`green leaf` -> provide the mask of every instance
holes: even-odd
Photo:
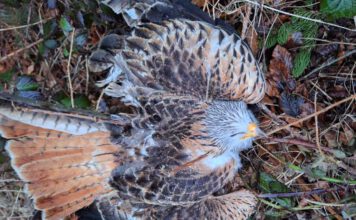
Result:
[[[64,57],[66,57],[66,59],[69,55],[69,51],[65,48],[64,47],[63,52]]]
[[[9,83],[12,79],[13,76],[15,72],[14,69],[11,69],[3,73],[0,73],[0,81],[7,83]]]
[[[280,219],[288,214],[288,212],[286,211],[281,210],[277,210],[271,209],[273,210],[267,210],[265,213],[265,214],[268,220],[269,219]]]
[[[37,82],[35,80],[28,76],[19,76],[16,83],[16,89],[20,91],[32,91],[37,90],[39,86]]]
[[[75,105],[76,107],[81,108],[86,108],[90,107],[90,103],[89,99],[85,96],[84,95],[80,95],[78,96],[74,99]]]
[[[50,20],[52,21],[49,21],[45,23],[43,28],[44,32],[44,35],[46,38],[52,35],[55,31],[57,27],[57,24],[55,20]]]
[[[80,108],[84,109],[90,107],[90,102],[88,98],[86,96],[82,95],[78,95],[78,96],[74,98],[74,104],[76,108]],[[69,97],[65,97],[60,100],[60,102],[61,104],[68,108],[70,108],[72,107],[71,102],[71,98]]]
[[[321,12],[329,16],[330,17],[335,19],[340,18],[351,18],[356,15],[356,1],[354,0],[321,0],[321,4],[320,6]]]
[[[270,34],[266,40],[265,45],[266,48],[268,49],[276,45],[277,43],[277,39],[278,35],[276,34]],[[262,45],[263,47],[263,44]]]
[[[41,56],[46,57],[48,54],[49,49],[48,51],[48,49],[43,42],[39,44],[38,49],[39,52]]]
[[[288,188],[283,184],[270,175],[264,172],[261,172],[259,178],[259,186],[261,189],[263,191],[267,193],[283,193],[288,191]]]
[[[292,33],[292,29],[291,29],[290,25],[285,23],[286,24],[283,24],[280,28],[278,32],[278,35],[277,40],[278,44],[282,45],[286,43],[290,34]]]
[[[304,72],[304,71],[308,66],[310,62],[311,57],[311,53],[310,50],[303,50],[299,52],[294,59],[293,70],[292,68],[292,73],[294,77],[298,77],[302,75]]]
[[[325,171],[318,168],[313,168],[311,171],[312,176],[315,178],[321,178],[326,177],[326,173]]]
[[[270,175],[264,172],[261,172],[259,178],[259,187],[260,187],[262,191],[269,193],[284,193],[289,192],[289,189],[284,184],[280,182]],[[292,207],[292,202],[291,198],[276,198],[271,200],[278,202],[280,206],[287,207]]]
[[[69,21],[64,17],[62,16],[59,23],[60,27],[64,33],[66,35],[73,30],[73,28]]]

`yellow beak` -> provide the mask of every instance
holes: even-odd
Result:
[[[245,140],[249,138],[253,138],[257,136],[258,135],[257,132],[257,125],[254,123],[249,123],[247,129],[247,131],[241,139],[241,140]]]

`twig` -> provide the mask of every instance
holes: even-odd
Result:
[[[261,11],[262,10],[265,8],[270,10],[273,11],[283,14],[298,18],[303,19],[314,22],[318,23],[335,27],[355,32],[356,30],[356,29],[352,29],[335,24],[327,22],[321,21],[323,20],[315,19],[311,18],[295,14],[283,11],[266,5],[262,3],[263,4],[261,4],[256,1],[247,0],[243,0],[241,1],[247,2],[251,4],[253,4],[261,7]]]
[[[331,97],[323,90],[315,83],[311,81],[310,82],[315,88],[323,93],[323,95],[325,95],[329,100],[333,100],[333,98]]]
[[[340,190],[339,188],[335,188],[333,189],[317,189],[305,192],[300,192],[282,193],[271,193],[261,194],[256,197],[260,198],[281,198],[302,196],[306,196],[314,194],[328,193],[328,192]]]
[[[41,20],[34,23],[24,25],[12,27],[0,29],[0,32],[13,30],[25,28],[32,26],[34,26],[48,21],[54,18],[55,17],[51,17],[43,20],[41,18]]]
[[[318,148],[316,145],[316,144],[311,143],[304,140],[296,139],[285,139],[281,138],[267,137],[266,140],[274,142],[290,144],[299,145],[303,146],[307,148],[315,149],[319,149]],[[320,149],[326,152],[331,153],[333,152],[333,150],[323,146],[320,146]]]
[[[288,128],[296,124],[300,123],[309,119],[315,117],[315,115],[318,115],[326,112],[330,110],[331,109],[335,108],[335,107],[351,100],[356,99],[356,94],[355,94],[353,95],[352,95],[329,106],[323,109],[305,117],[298,120],[294,122],[288,124],[279,128],[275,129],[271,131],[266,134],[268,136],[277,132]]]
[[[326,206],[325,209],[333,216],[338,220],[342,220],[343,218],[332,208],[334,207]],[[308,190],[309,192],[310,188],[309,190],[309,185],[305,184],[305,183],[302,179],[298,179],[297,181],[301,188],[306,191]],[[320,201],[322,200],[320,196],[317,194],[313,194],[310,196],[316,200]]]
[[[101,92],[99,97],[97,101],[95,110],[98,111],[100,107],[100,103],[105,93],[105,89],[104,88]]]
[[[89,87],[89,70],[88,61],[88,57],[85,58],[86,75],[86,83],[85,90],[85,94],[88,95]]]
[[[319,137],[319,132],[318,119],[318,115],[316,114],[314,118],[315,118],[315,132],[316,140],[316,144],[318,148],[320,155],[324,158],[325,156],[322,150],[321,151],[321,147]],[[317,93],[318,95],[317,91],[315,94],[314,101],[314,112],[318,111],[317,110]]]
[[[71,36],[70,49],[68,61],[67,68],[68,84],[70,91],[71,105],[73,109],[75,107],[74,102],[74,94],[73,89],[71,76],[70,71],[70,67],[72,55],[74,42],[75,28],[73,28]]]
[[[285,125],[286,123],[286,122],[278,118],[278,116],[276,115],[266,107],[266,105],[260,102],[260,103],[257,104],[260,109],[262,109],[262,111],[263,111],[270,117],[275,121],[280,124]]]
[[[356,53],[356,49],[353,50],[348,52],[347,52],[342,56],[338,57],[338,58],[331,61],[328,61],[324,63],[320,66],[316,68],[309,73],[299,79],[303,80],[307,78],[311,75],[317,72],[326,67],[331,65]]]
[[[13,52],[12,52],[1,58],[0,57],[0,62],[2,62],[22,52],[25,50],[26,50],[34,46],[39,44],[39,43],[43,42],[44,39],[40,39],[35,42],[28,45],[23,48],[21,48]]]

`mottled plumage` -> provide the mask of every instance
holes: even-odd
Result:
[[[262,133],[253,114],[248,110],[246,103],[256,103],[262,99],[265,91],[265,80],[248,46],[234,33],[232,28],[221,21],[214,21],[187,1],[167,0],[120,0],[104,1],[117,13],[122,13],[132,31],[124,36],[113,34],[104,37],[98,48],[90,58],[90,67],[93,72],[108,71],[108,77],[97,84],[104,87],[107,95],[118,98],[135,109],[133,114],[118,114],[120,123],[98,122],[50,113],[17,111],[7,104],[0,105],[0,133],[9,140],[6,148],[12,159],[12,165],[22,180],[26,181],[27,191],[34,199],[36,208],[43,211],[43,217],[50,219],[62,218],[89,205],[94,202],[100,219],[246,219],[255,209],[256,199],[252,192],[243,190],[220,196],[213,195],[234,177],[241,166],[239,152],[252,146],[253,139]]]

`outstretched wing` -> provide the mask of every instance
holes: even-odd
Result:
[[[158,92],[145,96],[137,97],[141,105],[138,118],[133,119],[133,130],[129,136],[116,139],[120,145],[133,148],[126,150],[136,154],[137,160],[119,167],[114,170],[111,184],[125,197],[150,204],[163,205],[185,205],[192,204],[205,198],[222,187],[235,173],[236,162],[235,158],[227,156],[215,157],[221,163],[214,163],[213,155],[220,151],[205,129],[205,113],[210,104],[188,96],[180,96]],[[139,136],[145,133],[144,137]]]
[[[207,99],[242,100],[248,103],[255,103],[262,99],[265,91],[265,82],[263,74],[260,70],[249,48],[237,35],[228,33],[205,22],[192,21],[181,19],[163,21],[161,24],[147,23],[135,28],[133,32],[128,36],[109,35],[102,40],[99,50],[93,53],[90,60],[91,68],[94,72],[110,68],[112,73],[126,73],[125,77],[135,84],[185,95],[192,95],[201,99]],[[117,79],[110,74],[111,81]]]

